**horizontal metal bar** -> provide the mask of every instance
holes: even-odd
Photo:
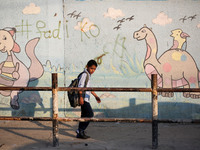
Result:
[[[77,121],[82,122],[86,121],[97,122],[128,122],[132,123],[133,122],[138,123],[136,122],[141,123],[152,123],[152,120],[148,119],[144,119],[132,118],[58,118],[59,121],[67,121],[65,122],[72,121]],[[195,120],[191,119],[183,120],[170,120],[164,119],[166,120],[161,119],[157,121],[159,122],[157,123],[200,123],[200,119]]]
[[[73,87],[74,88],[70,87],[59,87],[58,86],[57,91],[68,91],[72,90],[83,91],[105,91],[122,92],[152,92],[152,89],[150,88],[120,88],[122,87],[118,88],[108,88],[110,87],[106,88],[92,87],[87,88]],[[32,91],[51,91],[52,89],[52,87],[0,87],[0,90],[15,90]]]
[[[59,117],[55,119],[59,121],[61,121],[69,122],[74,121],[85,122],[83,121],[100,122],[119,122],[142,123],[151,123],[152,121],[151,119],[147,119],[129,118],[61,118]],[[50,117],[14,117],[2,116],[1,115],[0,120],[5,120],[22,121],[50,121],[56,120],[54,119]],[[159,123],[200,123],[200,119],[196,119],[178,120],[159,119],[158,122]]]
[[[134,122],[147,123],[151,123],[152,121],[148,119],[143,119],[127,118],[58,118],[59,121],[64,121],[68,122],[75,121],[83,122],[87,121],[96,122]]]
[[[122,92],[152,92],[152,89],[150,88],[108,88],[110,87],[106,88],[92,87],[87,88],[75,87],[71,88],[73,87],[59,87],[58,86],[57,91],[68,91],[72,90],[83,91],[105,91]],[[32,91],[51,91],[52,89],[52,87],[0,87],[0,90],[15,90]]]
[[[63,121],[67,122],[76,121],[84,122],[84,121],[101,122],[151,122],[151,120],[143,119],[126,118],[58,118],[60,117],[56,118],[59,121]],[[56,120],[50,117],[12,117],[2,116],[1,118],[0,116],[0,120],[6,120],[23,121],[29,121],[27,120],[36,121],[51,121]]]
[[[7,120],[22,121],[50,121],[54,120],[50,117],[14,117],[2,116],[1,115],[0,120]]]
[[[123,87],[116,88],[106,87],[108,88],[94,87],[85,88],[81,88],[73,87],[75,88],[67,87],[58,87],[58,89],[56,90],[61,91],[68,91],[72,90],[83,91],[105,91],[120,92],[152,92],[152,89],[150,88],[121,88]]]
[[[0,90],[16,90],[31,91],[51,91],[52,89],[52,87],[0,87]]]
[[[68,91],[72,90],[83,91],[101,91],[122,92],[152,92],[152,89],[150,88],[127,88],[121,87],[115,88],[109,87],[105,88],[99,87],[90,87],[86,88],[74,87],[58,87],[57,90],[60,91]],[[0,87],[0,90],[14,90],[31,91],[51,91],[52,89],[52,87]],[[160,92],[200,92],[200,88],[158,88],[157,91]]]
[[[158,123],[198,123],[199,124],[200,123],[200,119],[185,119],[179,120],[181,119],[173,120],[165,119],[162,119],[158,120]]]
[[[83,91],[104,91],[121,92],[152,92],[152,89],[150,88],[123,88],[125,87],[113,88],[109,87],[105,88],[97,87],[81,88],[73,87],[74,88],[68,87],[58,87],[57,91],[68,91],[72,90]],[[160,92],[200,92],[200,88],[157,88],[157,91]]]
[[[160,92],[200,92],[200,88],[158,88],[157,91]]]

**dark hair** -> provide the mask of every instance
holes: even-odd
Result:
[[[97,67],[98,66],[96,61],[94,60],[89,60],[87,64],[87,67],[92,67],[90,66],[95,65]]]

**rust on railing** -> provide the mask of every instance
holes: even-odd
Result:
[[[158,88],[157,91],[160,92],[200,92],[200,88]]]
[[[119,92],[152,92],[152,89],[150,88],[131,88],[121,87],[117,88],[109,87],[106,88],[96,87],[80,88],[76,87],[78,88],[72,87],[74,88],[68,87],[57,87],[57,91],[68,91],[72,90],[83,91],[103,91],[108,92],[106,91]],[[52,87],[0,87],[0,90],[12,90],[31,91],[52,91]],[[158,87],[157,92],[200,92],[200,88],[159,88]]]
[[[52,90],[53,106],[53,114],[52,118],[53,118],[52,122],[53,128],[53,145],[54,147],[58,147],[59,146],[58,131],[58,92],[57,94],[58,90],[57,91],[58,87],[58,83],[57,74],[53,73],[55,74],[52,74]]]
[[[157,86],[157,75],[153,75],[151,76],[152,82],[151,81],[152,93],[152,147],[153,149],[157,149],[158,145],[158,102],[157,95],[158,97]]]
[[[117,88],[109,87],[105,88],[95,87],[82,88],[74,87],[73,88],[69,87],[58,87],[58,91],[68,91],[72,90],[83,91],[102,91],[109,92],[107,91],[118,92],[152,92],[152,89],[150,88],[125,88],[121,87]]]
[[[106,91],[119,92],[152,92],[152,89],[150,88],[139,88],[141,87],[135,88],[131,88],[121,87],[117,88],[111,87],[104,88],[98,87],[78,88],[74,87],[73,88],[69,87],[57,87],[57,91],[68,91],[72,90],[83,91],[103,91],[108,92]],[[0,87],[0,90],[12,90],[31,91],[52,91],[52,87]],[[200,92],[200,88],[159,88],[158,87],[157,92]]]
[[[7,120],[22,121],[51,121],[54,119],[51,117],[14,117],[2,116],[1,115],[0,120]]]
[[[63,121],[65,122],[69,122],[73,121],[78,122],[83,122],[87,121],[96,122],[121,122],[138,123],[152,123],[152,119],[148,119],[132,118],[70,118],[66,118],[58,117],[57,120],[61,122]],[[14,117],[2,116],[1,115],[0,120],[4,120],[23,121],[53,121],[53,118],[51,117]],[[181,119],[177,120],[163,119],[158,119],[158,123],[195,123],[199,124],[200,123],[200,119]]]
[[[52,89],[52,87],[0,87],[0,90],[13,90],[11,91],[19,90],[22,91],[20,90],[25,91],[51,91]]]

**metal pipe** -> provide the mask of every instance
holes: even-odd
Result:
[[[137,123],[135,122],[142,123],[151,123],[151,120],[149,119],[143,119],[127,118],[60,118],[57,120],[62,121],[68,122],[72,121],[87,122],[85,121],[98,122],[125,122],[134,123],[132,122]]]
[[[52,87],[0,87],[0,90],[15,90],[30,91],[51,91],[52,89]]]
[[[54,120],[50,117],[15,117],[1,116],[0,119],[1,120],[17,121],[51,121]]]
[[[101,91],[122,92],[152,92],[152,89],[150,88],[124,88],[126,87],[114,88],[110,87],[104,88],[98,87],[80,88],[81,87],[77,88],[73,87],[74,88],[68,87],[57,87],[57,91],[68,91],[72,90],[83,91]],[[52,91],[52,87],[0,87],[0,90],[14,90],[31,91]],[[160,92],[200,92],[200,88],[158,88],[157,91]]]
[[[75,122],[79,121],[83,121],[100,122],[120,122],[137,123],[152,123],[152,120],[150,119],[131,118],[62,118],[58,117],[57,120],[60,121],[68,122],[75,121]],[[16,117],[2,116],[1,115],[0,120],[18,121],[53,121],[53,118],[49,117]],[[199,124],[200,123],[200,119],[194,119],[176,120],[164,119],[160,119],[159,118],[158,123],[195,123]]]
[[[57,75],[58,74],[54,73],[52,75],[52,90],[53,106],[53,117],[52,115],[53,121],[52,120],[53,130],[53,147],[57,147],[59,146],[58,131],[58,95],[57,90],[58,86]]]
[[[157,149],[158,145],[158,105],[157,94],[158,96],[157,87],[157,76],[158,75],[154,74],[150,77],[152,77],[151,80],[152,78],[151,82],[152,92],[152,149]]]
[[[152,89],[150,88],[112,88],[108,87],[106,88],[90,87],[86,88],[74,87],[73,88],[69,87],[58,87],[58,91],[68,91],[72,90],[83,91],[104,91],[108,92],[106,91],[119,92],[152,92]]]
[[[157,91],[160,92],[200,92],[200,88],[158,88]]]

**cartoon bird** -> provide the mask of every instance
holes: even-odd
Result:
[[[184,23],[187,19],[187,17],[185,16],[183,16],[185,17],[178,19]]]
[[[123,19],[117,21],[117,23],[121,23],[120,24],[124,22],[125,22],[125,18],[121,18]]]
[[[191,21],[195,19],[196,19],[197,14],[196,16],[196,14],[192,16],[190,16],[187,18],[191,20]]]
[[[169,36],[173,37],[173,47],[172,45],[171,49],[177,49],[186,50],[187,44],[187,37],[191,37],[186,33],[184,33],[181,29],[178,29],[171,31],[173,33]]]
[[[122,24],[119,24],[119,25],[113,28],[114,31],[115,29],[118,30],[120,29]]]
[[[75,14],[76,10],[71,13],[67,14],[68,17],[69,15],[71,19]]]
[[[81,15],[81,11],[79,14],[73,16],[73,18],[79,19],[77,18],[81,17],[80,13]]]
[[[125,19],[130,21],[134,19],[134,15],[133,15],[130,17]]]

